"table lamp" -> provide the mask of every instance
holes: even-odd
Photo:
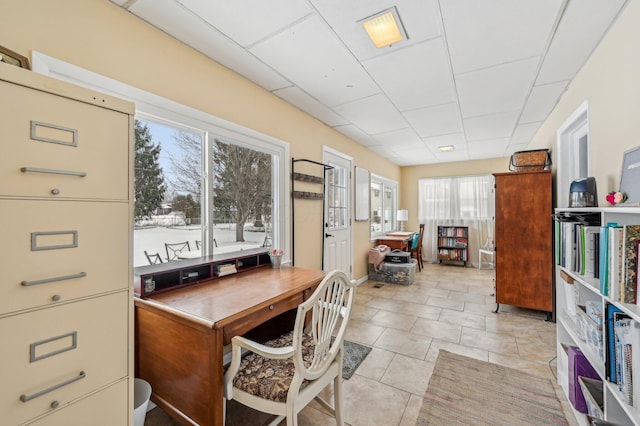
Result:
[[[398,210],[397,211],[397,221],[400,222],[400,231],[404,231],[404,222],[408,220],[408,210],[402,209]]]

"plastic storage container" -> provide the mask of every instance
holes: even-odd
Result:
[[[390,283],[405,285],[409,285],[413,283],[415,279],[415,275],[417,260],[412,258],[411,261],[403,264],[397,263],[384,262],[381,266],[380,270],[376,271],[373,264],[369,264],[369,272],[368,276],[370,280],[387,282]]]

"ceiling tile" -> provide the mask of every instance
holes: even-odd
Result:
[[[378,143],[375,139],[362,131],[355,126],[351,125],[343,125],[339,126],[335,126],[334,129],[339,132],[353,140],[367,147],[377,145]]]
[[[466,136],[468,141],[502,138],[510,138],[515,127],[519,113],[517,112],[511,112],[507,113],[493,114],[485,116],[463,119]]]
[[[391,147],[395,150],[402,149],[417,148],[424,147],[421,138],[410,128],[404,128],[406,129],[395,130],[395,131],[374,135],[373,138],[379,145],[386,145]]]
[[[320,120],[331,127],[348,124],[346,120],[335,113],[330,109],[296,87],[290,87],[273,91],[273,93],[286,101]]]
[[[506,149],[509,144],[509,138],[498,138],[487,140],[470,142],[466,145],[471,158],[484,158],[499,157],[503,156]]]
[[[455,101],[455,96],[451,75],[448,65],[448,59],[441,37],[433,40],[408,47],[362,62],[365,68],[400,111],[403,111]]]
[[[520,110],[526,97],[531,90],[540,58],[531,58],[525,60],[484,69],[457,76],[456,84],[463,117],[469,117],[516,110]]]
[[[408,124],[402,115],[384,95],[375,95],[370,97],[336,107],[333,109],[339,114],[365,132],[371,135],[400,129],[408,127]]]
[[[350,1],[338,0],[309,0],[341,39],[345,45],[360,61],[388,53],[425,40],[441,36],[441,22],[436,0],[397,0],[392,3],[386,0]],[[409,39],[386,48],[377,49],[370,40],[359,21],[391,7],[395,5],[404,26]]]
[[[456,151],[458,150],[450,152],[436,152],[435,155],[439,162],[443,163],[463,161],[471,160],[469,153],[465,150],[466,151]]]
[[[621,9],[626,4],[626,0],[582,0],[569,2],[549,48],[538,77],[536,84],[542,84],[572,79],[586,61],[602,38]]]
[[[413,110],[404,112],[403,114],[410,124],[421,137],[425,137],[453,133],[462,132],[462,125],[458,105],[456,102],[447,104]]]
[[[529,143],[524,143],[526,144],[511,144],[506,148],[504,156],[510,156],[514,154],[515,152],[527,150],[528,144]]]
[[[511,140],[511,144],[528,144],[535,135],[537,131],[542,124],[542,122],[531,122],[533,123],[522,124],[518,124],[512,136]]]
[[[131,12],[177,39],[181,41],[259,85],[269,90],[273,90],[292,85],[287,80],[236,44],[188,10],[171,0],[139,0],[130,7]]]
[[[271,0],[267,1],[259,0],[224,1],[180,0],[181,3],[239,44],[246,47],[282,29],[307,15],[313,11],[307,1],[301,0]]]
[[[464,134],[460,133],[456,133],[454,134],[445,135],[435,136],[437,137],[422,138],[424,144],[428,147],[434,152],[438,151],[439,153],[439,148],[443,146],[454,146],[455,151],[467,151],[467,143],[465,139]]]
[[[345,48],[320,18],[313,16],[298,23],[287,30],[265,40],[252,47],[250,51],[310,95],[328,106],[338,105],[378,93],[379,89],[357,61]]]
[[[514,61],[533,56],[542,56],[549,41],[549,33],[553,27],[563,4],[563,0],[486,0],[484,1],[442,1],[441,6],[445,31],[450,51],[453,69],[456,74]]]
[[[524,109],[520,118],[520,123],[526,123],[540,121],[544,121],[553,109],[564,92],[569,82],[567,81],[563,81],[544,85],[536,86],[532,89],[531,93],[525,104]]]
[[[437,160],[436,156],[427,148],[423,146],[422,148],[403,149],[399,149],[394,151],[399,159],[399,164],[404,166],[411,165],[426,164],[438,161]]]

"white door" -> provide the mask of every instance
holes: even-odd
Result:
[[[352,159],[336,151],[324,148],[324,163],[334,168],[327,170],[325,185],[325,211],[324,215],[325,225],[323,255],[324,256],[323,269],[327,271],[338,269],[344,271],[348,277],[352,277],[352,255],[351,195],[352,179],[351,181]]]

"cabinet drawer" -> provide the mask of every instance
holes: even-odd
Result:
[[[129,291],[122,292],[0,319],[0,333],[3,367],[0,371],[0,409],[4,424],[18,424],[62,406],[84,395],[125,377],[128,373],[128,341]],[[101,412],[110,408],[106,405]]]
[[[0,257],[3,261],[3,278],[0,284],[0,315],[28,308],[50,305],[85,296],[126,288],[130,285],[129,270],[129,208],[126,203],[110,202],[45,201],[27,200],[0,200],[0,210],[4,212],[0,230],[4,242],[0,247]],[[86,273],[86,277],[73,278]]]
[[[262,308],[254,313],[249,315],[244,315],[236,321],[224,327],[223,337],[223,341],[225,345],[229,344],[234,336],[243,335],[254,328],[262,324],[280,314],[298,307],[303,301],[303,293],[299,293],[280,301]]]
[[[3,126],[3,166],[0,170],[0,195],[100,199],[128,199],[129,129],[129,115],[4,82],[0,82],[0,91],[5,99],[18,99],[20,102],[4,102],[0,104],[0,117],[11,117]]]
[[[105,389],[73,403],[29,424],[33,426],[84,426],[88,425],[95,426],[116,426],[120,425],[124,426],[128,424],[128,396],[127,381],[124,380]]]

